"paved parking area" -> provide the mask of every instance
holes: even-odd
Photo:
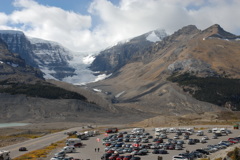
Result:
[[[178,155],[180,153],[186,152],[186,150],[192,151],[196,149],[205,148],[208,146],[206,145],[216,144],[220,142],[222,140],[226,140],[231,137],[236,137],[240,135],[240,130],[233,130],[232,127],[228,126],[213,126],[203,127],[205,126],[200,127],[196,126],[200,129],[201,127],[204,132],[204,134],[210,138],[211,139],[206,141],[208,142],[203,144],[201,143],[197,143],[193,145],[190,145],[186,144],[186,140],[184,140],[185,142],[183,150],[168,150],[169,154],[164,155],[158,154],[152,154],[152,149],[148,149],[150,153],[148,155],[140,156],[142,160],[157,160],[158,155],[159,156],[163,156],[163,160],[171,160],[174,155]],[[68,156],[85,160],[89,159],[92,160],[100,160],[102,155],[106,152],[104,152],[105,147],[106,146],[102,145],[102,140],[105,136],[106,135],[102,134],[96,137],[92,137],[88,140],[84,140],[82,141],[84,145],[83,147],[79,148],[77,148],[77,152],[75,153],[67,154]],[[213,134],[212,133],[208,133],[207,130],[212,128],[216,128],[216,127],[220,128],[227,127],[227,129],[231,130],[233,134],[230,134],[218,137],[218,139],[212,139]],[[154,133],[153,128],[145,128],[145,132],[149,132],[150,134],[154,136]],[[200,139],[203,137],[201,136],[197,136],[196,133],[190,136],[190,138],[195,139]],[[169,133],[167,134],[168,138],[172,138],[177,134],[175,133]],[[129,134],[132,129],[124,129],[120,131],[127,131]],[[95,153],[95,148],[100,148],[99,153],[97,149]],[[151,139],[150,139],[149,143],[156,143],[151,141],[153,140]],[[180,136],[180,139],[183,139],[183,136]],[[98,142],[98,137],[100,140],[100,142]],[[166,139],[163,141],[165,142],[168,140]],[[185,128],[190,128],[189,126]],[[195,128],[195,133],[197,131]],[[180,127],[178,128],[182,128],[184,127]],[[128,154],[123,154],[126,155]]]

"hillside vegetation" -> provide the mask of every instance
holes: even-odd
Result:
[[[2,81],[1,83],[0,81],[0,85],[5,86],[0,88],[0,93],[8,93],[13,95],[18,94],[25,94],[26,96],[33,97],[38,97],[52,99],[73,99],[84,100],[85,102],[86,98],[85,97],[75,92],[69,91],[55,86],[48,83],[42,83],[30,84],[16,83],[12,83],[10,84],[6,81]]]
[[[169,77],[168,80],[178,83],[183,89],[186,92],[190,93],[192,96],[201,101],[204,101],[218,105],[228,107],[233,110],[240,110],[240,79],[233,79],[218,77],[197,77],[188,73],[184,73],[186,74],[177,75],[175,74]]]

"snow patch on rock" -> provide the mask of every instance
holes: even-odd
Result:
[[[147,40],[151,42],[155,42],[160,41],[162,40],[156,35],[154,31],[146,37],[146,41]]]

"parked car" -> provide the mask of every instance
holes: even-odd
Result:
[[[100,158],[103,160],[107,159],[113,154],[111,153],[107,153],[103,154],[104,155]]]
[[[27,151],[27,148],[25,147],[21,147],[20,146],[19,151]]]
[[[64,158],[58,157],[54,157],[49,160],[62,160]]]
[[[208,142],[204,139],[200,140],[201,143],[206,143]]]
[[[130,155],[127,155],[122,159],[125,160],[129,160],[134,156]]]
[[[213,135],[212,138],[213,139],[217,139],[217,135]]]
[[[64,160],[77,160],[72,157],[68,157],[63,159]]]
[[[188,158],[178,155],[174,156],[173,155],[172,160],[188,160]]]
[[[141,158],[139,157],[133,157],[129,160],[141,160]]]
[[[108,159],[109,160],[116,160],[117,157],[119,157],[119,154],[117,153],[115,153],[111,155]]]
[[[204,154],[209,155],[209,152],[205,150],[201,149],[196,149],[196,151]]]
[[[180,145],[176,145],[175,148],[175,150],[182,150],[184,148]]]
[[[82,143],[77,143],[72,146],[79,148],[82,146]]]
[[[71,146],[65,146],[62,150],[63,152],[68,153],[76,152],[76,151],[75,147]]]
[[[118,129],[116,128],[108,128],[104,131],[107,133],[117,133],[118,131]]]
[[[124,156],[120,156],[115,159],[117,160],[123,160]]]
[[[56,152],[55,157],[60,157],[64,158],[66,155],[67,154],[63,151],[57,153]]]

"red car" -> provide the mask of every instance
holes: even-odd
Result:
[[[105,143],[105,146],[110,146],[112,144],[110,143]]]
[[[157,143],[163,143],[163,139],[160,139],[155,142]]]
[[[108,128],[104,131],[107,133],[117,133],[118,131],[118,129],[116,128]]]
[[[128,155],[124,157],[123,160],[129,160],[134,156],[130,155]]]
[[[238,143],[238,140],[237,140],[233,138],[229,138],[228,141],[234,144]]]
[[[105,153],[114,153],[114,150],[109,150]]]
[[[115,159],[117,160],[123,160],[124,156],[120,156]]]

